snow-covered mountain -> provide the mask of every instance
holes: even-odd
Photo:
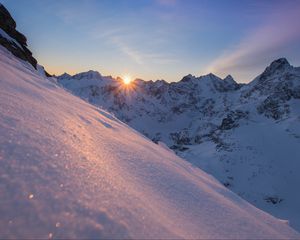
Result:
[[[152,142],[100,108],[95,107],[70,94],[42,75],[27,62],[21,61],[0,45],[0,190],[1,201],[0,210],[0,238],[149,238],[214,238],[273,238],[300,238],[300,236],[285,223],[254,207],[227,189],[212,177],[178,157],[169,150]]]
[[[57,78],[59,83],[68,90],[95,105],[103,107],[120,119],[155,142],[164,142],[180,156],[213,175],[226,186],[256,206],[269,212],[280,218],[290,219],[293,226],[300,230],[300,193],[296,190],[300,182],[300,123],[300,69],[290,65],[286,59],[282,58],[271,63],[264,72],[248,84],[237,84],[229,74],[224,80],[212,74],[199,77],[188,75],[178,82],[168,83],[162,80],[156,81],[145,81],[137,79],[129,86],[124,86],[121,79],[115,79],[111,77],[103,77],[99,73],[91,71],[71,76],[65,74]]]
[[[195,167],[177,156],[162,143],[155,144],[109,113],[82,100],[67,92],[57,85],[56,79],[48,77],[42,67],[34,64],[28,59],[24,59],[0,43],[0,101],[0,238],[36,239],[55,238],[119,238],[152,238],[194,238],[215,238],[246,239],[252,238],[277,239],[300,238],[299,234],[287,225],[287,221],[277,219],[253,206],[226,188],[210,175]],[[112,78],[105,78],[94,71],[76,76],[77,81],[100,82],[110,82]],[[0,36],[18,45],[18,40],[7,32]]]

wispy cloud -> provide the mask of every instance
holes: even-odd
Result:
[[[151,51],[151,52],[144,50],[142,51],[132,47],[119,37],[118,36],[114,36],[110,38],[111,43],[118,47],[118,48],[121,52],[129,57],[129,59],[140,65],[144,65],[152,63],[157,64],[169,64],[177,62],[177,61],[174,57],[170,56],[166,56],[165,54],[159,54]]]
[[[120,53],[124,54],[132,61],[136,64],[140,65],[155,64],[160,64],[164,65],[179,62],[171,53],[162,53],[157,49],[162,45],[168,44],[167,43],[165,32],[158,29],[157,28],[155,32],[151,31],[151,35],[146,31],[138,25],[134,25],[128,26],[117,25],[110,20],[112,19],[107,19],[106,21],[111,27],[107,30],[102,26],[103,22],[99,25],[95,24],[90,30],[90,34],[92,38],[102,41],[111,46],[117,49]],[[103,29],[102,31],[99,29]]]
[[[213,61],[207,69],[207,71],[214,72],[223,76],[229,73],[235,72],[241,79],[243,81],[248,81],[252,79],[245,79],[246,77],[253,76],[253,72],[257,66],[267,63],[264,61],[270,61],[272,58],[277,57],[274,53],[282,52],[288,45],[300,41],[300,13],[299,15],[300,7],[300,2],[298,1],[292,2],[292,4],[284,1],[281,6],[277,6],[267,17],[264,22],[253,31],[248,33],[235,47],[225,50],[223,54]]]
[[[111,42],[112,43],[116,46],[117,46],[120,51],[125,54],[132,60],[138,64],[143,64],[144,62],[144,60],[141,53],[131,48],[120,39],[119,37],[114,36],[110,38]]]

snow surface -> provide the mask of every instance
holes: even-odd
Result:
[[[296,229],[300,229],[299,214],[300,216],[300,194],[298,187],[300,180],[299,169],[300,143],[298,135],[294,136],[291,132],[300,132],[300,124],[295,124],[295,119],[275,125],[270,121],[260,121],[257,118],[257,122],[250,123],[246,125],[243,125],[224,136],[226,143],[231,145],[231,151],[216,151],[214,143],[208,142],[198,145],[188,147],[190,148],[179,155],[209,173],[225,184],[228,188],[247,200],[259,208],[271,213],[276,216],[289,220],[291,226]]]
[[[21,61],[0,46],[0,211],[0,238],[206,238],[248,238],[280,239],[287,238],[300,238],[299,234],[289,227],[286,222],[275,218],[251,205],[227,189],[212,177],[178,157],[169,151],[153,143],[108,113],[91,105],[61,89],[54,83],[41,76],[30,64]]]
[[[109,77],[104,77],[92,71],[77,74],[73,76],[65,74],[57,78],[59,83],[74,94],[97,106],[103,107],[114,114],[120,119],[161,146],[171,148],[181,157],[215,177],[227,187],[257,207],[281,219],[288,219],[291,226],[300,231],[300,191],[298,191],[300,179],[300,68],[291,66],[285,58],[274,60],[263,73],[247,84],[237,84],[229,74],[224,80],[212,74],[199,77],[188,75],[178,82],[152,81],[135,80],[131,84],[131,88],[127,89],[116,79]]]

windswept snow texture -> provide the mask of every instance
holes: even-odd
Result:
[[[300,238],[299,234],[290,228],[285,222],[257,209],[228,190],[210,176],[179,158],[169,151],[151,142],[105,111],[92,106],[80,99],[73,96],[42,76],[27,63],[21,62],[1,47],[0,52],[0,222],[0,238],[7,238],[215,238]]]

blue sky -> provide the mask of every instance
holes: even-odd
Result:
[[[296,0],[279,1],[275,0],[248,0],[239,1],[225,0],[89,0],[25,0],[1,0],[16,20],[18,30],[27,36],[30,48],[38,60],[50,73],[59,74],[66,72],[71,74],[92,69],[98,71],[104,75],[121,76],[129,75],[134,78],[141,78],[147,80],[164,79],[168,81],[178,81],[186,74],[200,75],[212,72],[222,77],[231,74],[239,82],[249,82],[258,74],[273,60],[280,57],[286,57],[292,65],[300,66],[300,1]]]

